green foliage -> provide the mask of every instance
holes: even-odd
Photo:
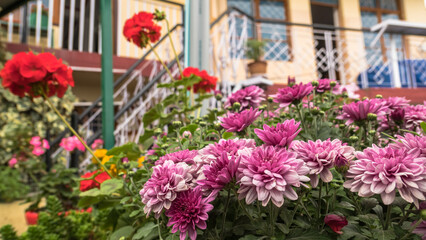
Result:
[[[76,205],[77,199],[77,195],[73,192],[73,188],[76,188],[78,185],[75,175],[77,171],[76,169],[70,169],[61,164],[55,164],[51,170],[41,177],[41,178],[37,184],[38,189],[38,193],[32,198],[28,200],[34,202],[33,206],[38,206],[39,202],[44,198],[48,198],[50,196],[55,196],[61,202],[62,206],[67,209],[72,207]]]
[[[27,193],[29,189],[29,187],[25,184],[21,182],[21,175],[18,170],[8,167],[4,166],[0,166],[0,202],[5,201],[3,202],[8,202],[24,198]]]
[[[6,240],[18,240],[18,237],[16,232],[12,226],[13,225],[4,225],[4,226],[0,228],[0,233],[1,239]]]
[[[266,42],[253,39],[249,40],[247,40],[246,45],[246,57],[247,57],[254,60],[255,61],[260,61],[264,54],[264,48],[266,44]]]

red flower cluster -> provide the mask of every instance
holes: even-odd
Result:
[[[63,97],[69,85],[73,88],[74,82],[72,75],[72,69],[63,64],[61,59],[57,59],[55,56],[48,52],[35,55],[31,52],[22,52],[14,55],[12,59],[8,61],[0,72],[0,77],[3,79],[2,82],[3,87],[8,88],[12,93],[21,97],[24,97],[26,93],[33,97],[40,97],[40,89],[44,89],[48,97],[56,95],[59,97]]]
[[[197,68],[192,67],[188,67],[183,70],[183,76],[185,77],[189,77],[193,74],[202,78],[202,81],[196,84],[194,84],[194,92],[197,93],[202,92],[200,93],[209,92],[216,89],[217,77],[211,76],[204,70],[201,71]]]
[[[340,234],[344,233],[340,230],[347,225],[348,225],[348,223],[347,219],[343,216],[341,216],[333,214],[328,214],[330,215],[326,215],[324,219],[325,224],[326,224],[335,232],[339,234]]]
[[[94,188],[100,188],[100,184],[109,179],[111,179],[110,178],[107,172],[103,172],[99,174],[95,177],[95,180],[97,181],[91,180],[84,180],[80,181],[80,191],[83,192],[87,191]],[[89,178],[96,174],[97,174],[98,171],[93,171],[95,172],[89,172],[80,177],[82,178]]]
[[[161,33],[161,26],[157,25],[154,21],[154,14],[142,11],[136,14],[131,18],[126,21],[123,29],[123,33],[127,40],[133,43],[142,48],[146,47],[150,40],[152,44],[160,39]]]
[[[66,213],[62,212],[58,213],[58,216],[64,215],[65,217],[71,214],[72,212],[73,211],[76,213],[82,213],[86,212],[88,213],[92,213],[93,209],[90,207],[88,208],[85,210],[86,209],[77,210],[71,210],[64,212]]]

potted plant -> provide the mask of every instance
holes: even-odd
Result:
[[[252,39],[253,40],[248,40],[246,43],[246,56],[249,58],[253,60],[254,61],[248,64],[248,69],[251,75],[252,76],[266,74],[267,70],[267,62],[263,60],[264,50],[266,43],[263,41]]]

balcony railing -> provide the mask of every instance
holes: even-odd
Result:
[[[0,37],[1,40],[13,43],[20,43],[47,48],[62,49],[95,53],[101,53],[102,48],[99,6],[99,1],[95,0],[35,0],[30,2],[0,19],[0,26],[6,34]],[[139,11],[146,11],[153,12],[156,8],[166,13],[171,27],[182,23],[183,13],[183,6],[169,1],[147,0],[142,1],[138,0],[117,0],[113,2],[113,8],[112,12],[113,20],[114,54],[120,56],[127,57],[140,58],[146,51],[141,50],[126,41],[122,33],[122,29],[126,20]],[[161,22],[163,35],[167,32],[167,28],[164,22]]]

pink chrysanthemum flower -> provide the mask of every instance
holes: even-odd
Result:
[[[208,218],[208,213],[214,208],[210,203],[213,199],[209,197],[203,199],[203,195],[201,189],[197,187],[197,188],[181,192],[177,194],[177,198],[173,202],[170,208],[166,213],[169,218],[168,226],[172,226],[172,233],[180,232],[180,240],[185,240],[187,233],[188,233],[190,239],[195,240],[197,236],[196,228],[205,230],[207,226],[206,221]]]
[[[309,174],[311,179],[311,183],[312,187],[316,187],[319,181],[318,176],[320,177],[323,182],[329,182],[332,180],[333,176],[330,170],[330,168],[334,167],[337,163],[340,167],[342,162],[347,162],[353,159],[353,154],[354,150],[353,148],[342,143],[340,140],[336,139],[332,141],[329,139],[324,141],[318,140],[314,142],[309,140],[308,142],[298,141],[293,141],[290,147],[290,149],[296,153],[298,158],[302,159],[310,169]],[[338,160],[336,163],[336,159]]]
[[[405,110],[405,114],[404,118],[405,122],[405,127],[410,130],[415,131],[418,133],[422,132],[420,125],[421,122],[426,122],[426,105],[418,105],[412,106],[414,105],[409,105],[404,108]]]
[[[266,124],[263,125],[263,130],[259,129],[255,129],[254,131],[257,135],[266,145],[270,145],[280,147],[288,147],[293,140],[301,130],[299,128],[300,122],[296,122],[292,118],[291,120],[287,120],[282,123],[278,123],[275,127],[271,127]]]
[[[262,112],[255,109],[251,108],[243,111],[239,113],[232,113],[228,112],[226,117],[221,117],[217,118],[221,121],[221,126],[228,132],[241,132],[253,123],[261,113]]]
[[[384,99],[384,105],[385,107],[391,109],[389,110],[394,110],[399,108],[408,106],[410,101],[411,100],[408,100],[404,97],[389,97],[388,99]]]
[[[187,150],[177,151],[179,152],[170,153],[164,156],[160,157],[160,159],[155,162],[155,165],[159,165],[163,164],[166,160],[170,160],[174,162],[175,163],[183,162],[189,164],[194,164],[194,157],[197,156],[198,152],[197,150],[192,150],[185,149]]]
[[[297,103],[303,99],[303,98],[311,93],[313,89],[313,87],[310,83],[306,84],[300,83],[300,84],[289,87],[278,89],[278,93],[272,96],[273,98],[274,96],[274,102],[279,103],[280,108],[281,107],[285,107],[289,106],[293,102]]]
[[[240,103],[241,104],[240,111],[251,107],[253,108],[257,108],[264,99],[265,101],[264,94],[264,90],[257,86],[253,85],[237,91],[230,96],[225,104],[225,108],[232,107],[232,105],[236,102]]]
[[[144,211],[148,216],[151,212],[151,211],[155,213],[155,218],[159,217],[163,209],[169,209],[176,197],[178,192],[186,191],[188,188],[187,182],[193,179],[188,179],[188,175],[192,178],[188,173],[185,163],[175,164],[172,160],[167,160],[162,165],[158,165],[153,168],[153,172],[150,179],[145,184],[140,193],[142,201],[145,204]]]
[[[234,179],[240,162],[240,157],[230,156],[225,152],[221,152],[221,155],[213,161],[208,165],[207,164],[203,166],[203,173],[197,182],[202,188],[204,191],[211,192],[217,192],[219,191]]]
[[[366,100],[355,102],[351,102],[353,103],[343,105],[342,114],[337,117],[337,119],[346,120],[346,125],[349,125],[355,122],[361,121],[367,119],[367,115],[370,113],[376,114],[378,117],[384,114],[385,106],[384,108],[383,102],[378,99],[366,99]]]
[[[212,161],[214,161],[221,156],[221,153],[224,152],[228,154],[229,156],[233,156],[238,157],[243,155],[247,155],[251,153],[251,151],[255,149],[256,145],[255,141],[252,139],[230,139],[228,140],[222,139],[217,143],[213,143],[198,151],[198,155],[194,159],[195,163],[199,165],[210,165]]]
[[[282,148],[278,149],[271,146],[262,146],[255,149],[251,155],[242,157],[238,171],[238,181],[240,185],[238,198],[241,199],[245,198],[248,205],[256,200],[261,201],[263,206],[266,206],[270,200],[279,208],[283,205],[285,197],[291,200],[295,200],[299,197],[292,187],[300,187],[301,183],[310,180],[305,175],[309,172],[309,168],[304,164],[303,160],[296,158],[296,154],[288,151]]]
[[[329,79],[319,79],[318,81],[319,85],[315,88],[316,90],[316,92],[320,93],[324,93],[326,91],[332,90],[331,89],[330,83],[333,81]]]
[[[426,136],[417,136],[410,133],[408,133],[404,135],[406,136],[400,136],[398,135],[396,140],[393,141],[396,142],[389,145],[390,146],[395,149],[405,149],[410,153],[414,151],[419,151],[421,157],[426,157]]]
[[[404,149],[394,149],[390,147],[380,148],[375,145],[371,148],[368,148],[361,152],[356,153],[357,160],[352,163],[346,176],[349,180],[344,183],[344,187],[348,188],[353,192],[357,192],[360,197],[369,197],[375,194],[380,194],[383,204],[390,205],[394,200],[397,189],[403,199],[410,203],[414,202],[417,207],[419,206],[419,200],[425,200],[426,186],[426,158],[419,155],[419,151],[409,153]]]

